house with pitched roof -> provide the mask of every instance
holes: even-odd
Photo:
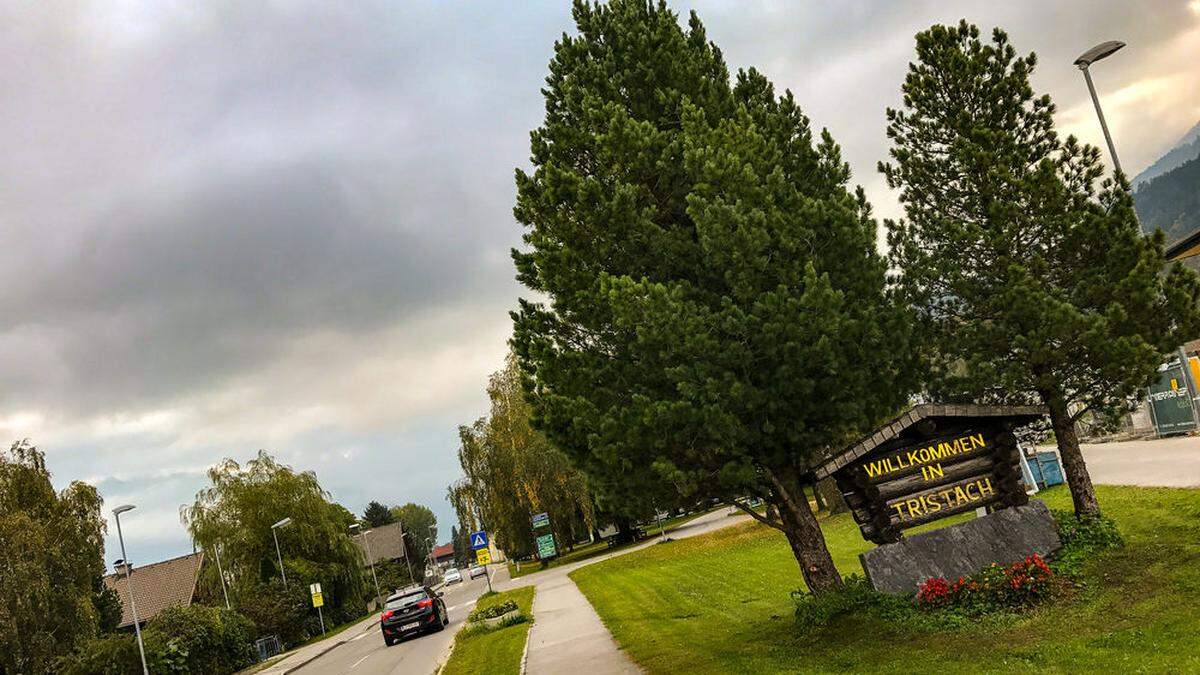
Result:
[[[204,559],[202,551],[139,567],[135,566],[131,571],[132,585],[137,607],[139,623],[143,624],[170,606],[190,606],[195,596],[198,578]],[[113,573],[104,577],[103,582],[117,593],[123,610],[119,629],[132,629],[134,621],[127,580],[124,574]]]

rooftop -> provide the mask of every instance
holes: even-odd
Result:
[[[138,619],[144,623],[168,607],[176,605],[189,606],[192,601],[198,577],[203,561],[203,552],[197,552],[143,566],[134,566],[131,573],[138,611]],[[115,591],[120,599],[122,610],[120,628],[132,626],[133,620],[126,577],[122,574],[113,573],[104,577],[104,583]]]

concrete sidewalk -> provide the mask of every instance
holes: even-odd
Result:
[[[641,672],[619,648],[588,601],[568,576],[561,574],[536,585],[533,609],[535,620],[528,638],[526,672],[533,674],[553,674],[570,672],[575,669],[586,669],[588,675],[602,675]]]
[[[643,543],[608,554],[536,573],[505,584],[506,589],[532,584],[536,590],[533,606],[534,622],[528,638],[525,672],[535,675],[554,675],[581,669],[586,670],[588,675],[601,675],[641,672],[616,643],[589,602],[568,575],[573,570],[654,545],[660,539],[656,537]],[[731,515],[725,507],[690,520],[669,533],[669,538],[676,539],[694,536],[747,521],[749,516]]]

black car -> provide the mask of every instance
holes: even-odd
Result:
[[[401,590],[387,598],[380,620],[381,629],[386,645],[391,646],[408,635],[441,630],[450,622],[442,594],[426,586],[417,586]]]

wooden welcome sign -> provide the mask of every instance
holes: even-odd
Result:
[[[865,538],[877,544],[899,541],[903,530],[984,506],[999,508],[1024,505],[1028,502],[1021,476],[1015,429],[1043,417],[1043,409],[1032,406],[920,405],[879,428],[871,435],[822,463],[814,472],[817,479],[833,476]]]

